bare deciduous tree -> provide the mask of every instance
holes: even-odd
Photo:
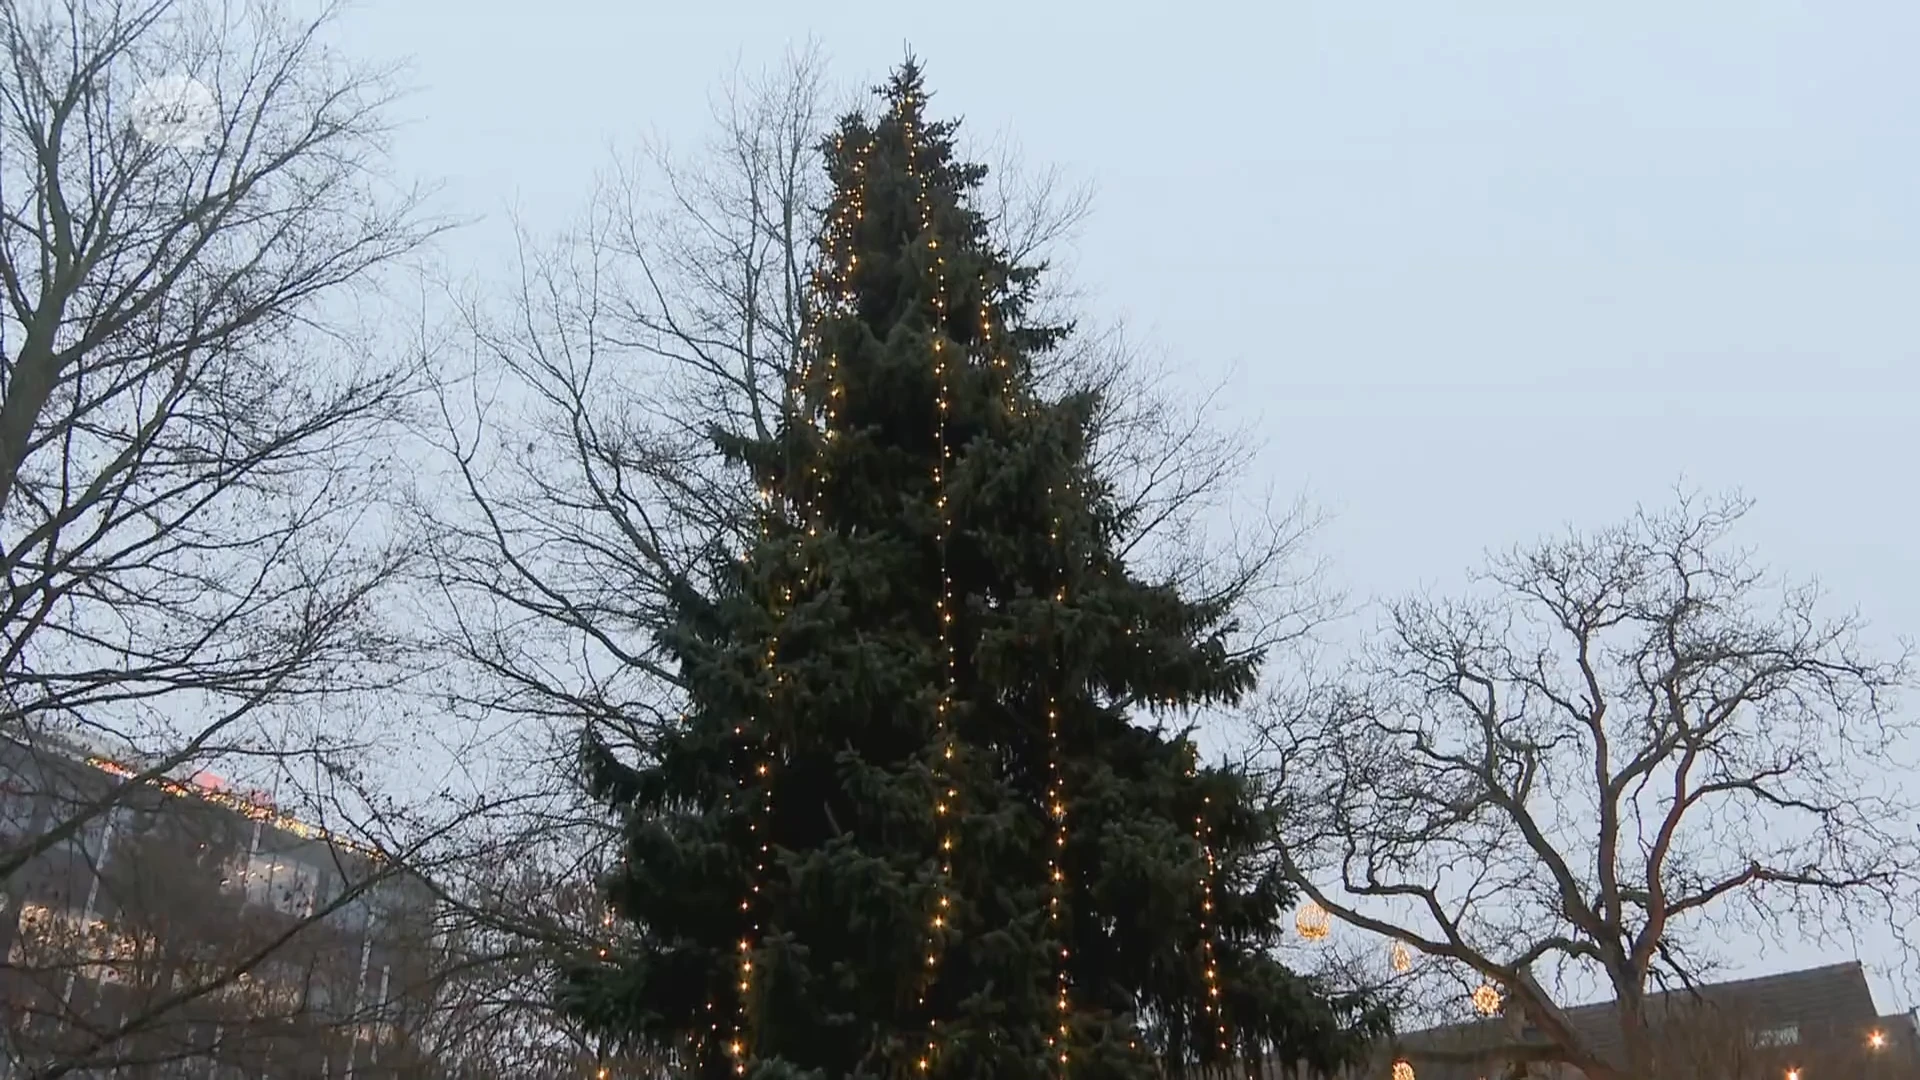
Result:
[[[433,234],[412,193],[389,190],[382,176],[389,75],[330,55],[320,41],[332,11],[297,22],[277,4],[158,0],[0,0],[0,576],[0,734],[30,742],[56,730],[102,740],[140,761],[143,783],[210,757],[278,752],[285,723],[390,682],[399,648],[378,607],[410,551],[382,504],[405,471],[395,466],[412,397],[426,387],[418,357],[399,359],[351,333],[367,285]],[[112,802],[77,808],[34,840],[0,854],[0,880],[82,828]]]
[[[1477,1048],[1468,1057],[1566,1062],[1598,1080],[1645,1080],[1657,1062],[1645,1006],[1650,992],[1693,985],[1720,960],[1715,934],[1831,940],[1871,928],[1903,936],[1916,907],[1916,803],[1893,772],[1912,749],[1911,724],[1893,711],[1891,694],[1909,681],[1907,656],[1879,657],[1861,644],[1857,617],[1825,618],[1814,587],[1774,582],[1727,542],[1748,503],[1683,497],[1677,506],[1592,535],[1572,535],[1493,558],[1470,599],[1393,603],[1384,633],[1343,676],[1277,705],[1265,733],[1276,787],[1288,803],[1278,865],[1345,925],[1411,945],[1432,977],[1487,984],[1545,1041]],[[1617,999],[1621,1054],[1603,1054],[1567,1022],[1561,1006],[1596,991]]]
[[[393,187],[383,173],[392,72],[337,57],[323,45],[333,6],[304,19],[271,2],[201,0],[0,0],[0,627],[0,738],[9,803],[34,808],[0,832],[0,936],[10,945],[8,976],[54,984],[36,1075],[140,1066],[140,1059],[198,1049],[175,1038],[210,1010],[234,1009],[236,986],[314,950],[329,912],[325,908],[262,937],[211,899],[193,910],[211,932],[194,958],[153,953],[162,936],[140,924],[168,905],[127,824],[154,791],[183,790],[203,768],[280,785],[277,814],[292,810],[380,860],[332,899],[342,906],[399,874],[428,867],[447,823],[396,806],[363,775],[410,650],[388,603],[416,549],[392,508],[410,470],[408,438],[432,372],[369,333],[384,277],[437,232],[415,193]],[[124,1015],[76,1014],[58,965],[112,978],[131,996]],[[85,895],[126,915],[116,930],[47,876],[72,863]]]

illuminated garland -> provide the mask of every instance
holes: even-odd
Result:
[[[1062,910],[1069,892],[1062,863],[1067,843],[1067,810],[1060,764],[1060,722],[1058,697],[1050,692],[1047,701],[1047,754],[1048,786],[1045,796],[1044,814],[1055,826],[1047,852],[1047,904],[1049,924],[1056,933],[1061,933]],[[1070,953],[1063,937],[1054,958],[1057,1023],[1047,1037],[1050,1064],[1057,1064],[1062,1078],[1068,1073],[1071,1018],[1069,963]],[[992,366],[1000,375],[1001,402],[1010,414],[1029,419],[1033,413],[1015,387],[1010,362],[996,346],[991,307],[983,280],[980,307],[980,332]],[[1049,537],[1058,553],[1061,543],[1061,520],[1056,512],[1051,523]],[[1064,586],[1056,592],[1055,601],[1064,607],[1068,598]],[[1049,498],[1055,493],[1050,486],[1047,492]]]
[[[932,475],[939,521],[941,592],[937,607],[939,643],[945,670],[941,691],[936,706],[936,736],[943,760],[951,761],[956,754],[948,714],[955,682],[957,661],[951,626],[953,597],[947,550],[951,527],[946,482],[953,451],[947,441],[947,417],[952,403],[945,335],[947,296],[944,255],[939,254],[939,240],[933,233],[932,211],[927,199],[925,182],[918,171],[911,111],[915,99],[908,93],[896,108],[902,127],[908,173],[913,180],[923,235],[927,236],[928,250],[934,252],[935,322],[931,339],[938,390],[936,427],[937,459]],[[936,794],[934,808],[940,831],[939,843],[941,863],[935,911],[931,914],[926,944],[924,982],[919,1001],[923,1006],[934,983],[950,902],[947,890],[952,874],[951,854],[954,844],[952,826],[958,790],[948,787],[943,796]],[[930,1071],[938,1050],[938,1019],[930,1016],[927,1044],[916,1065],[922,1074]],[[945,784],[945,775],[935,770],[936,784]]]
[[[791,440],[803,430],[817,430],[824,441],[832,441],[838,417],[834,403],[840,395],[837,352],[827,357],[828,390],[824,407],[824,424],[818,424],[806,402],[806,390],[813,374],[812,352],[821,342],[820,323],[827,317],[850,310],[854,301],[852,275],[858,256],[849,252],[844,268],[836,258],[851,231],[864,216],[864,175],[868,148],[863,148],[861,158],[853,164],[857,179],[851,187],[849,203],[838,206],[829,227],[827,249],[813,275],[816,296],[829,293],[834,301],[830,308],[818,303],[803,338],[800,359],[788,384],[789,465],[785,488],[790,493],[794,482]],[[734,1031],[728,1047],[737,1075],[744,1075],[752,1058],[752,1040],[747,1037],[753,971],[752,944],[762,936],[760,913],[750,902],[759,892],[771,851],[769,830],[760,827],[770,823],[772,800],[771,770],[777,754],[762,732],[755,773],[761,789],[760,820],[748,824],[759,840],[754,871],[739,910],[750,919],[748,936],[739,941],[738,989],[739,1000]],[[806,538],[819,536],[817,491],[824,478],[818,452],[812,452],[806,480],[800,481],[803,501],[796,507],[789,494],[780,510],[799,510],[806,523],[806,535],[793,535],[795,565],[804,563]],[[767,690],[770,707],[785,676],[777,670],[778,634],[770,638],[764,660],[771,677]],[[767,539],[769,519],[775,511],[775,492],[761,489],[760,535],[763,542]],[[776,618],[791,608],[794,598],[791,586],[782,584],[780,600],[773,609]],[[836,137],[835,150],[843,149],[844,140]]]
[[[737,996],[731,1031],[725,1047],[726,1054],[734,1060],[735,1075],[744,1075],[749,1061],[748,1030],[752,964],[752,943],[760,934],[759,914],[752,901],[760,890],[759,877],[764,870],[765,834],[759,827],[762,822],[749,816],[748,830],[761,840],[755,871],[749,877],[748,891],[740,899],[739,909],[747,925],[747,933],[738,941]],[[761,809],[763,818],[771,803],[770,765],[763,757],[754,770],[761,779]],[[763,544],[767,537],[771,498],[770,491],[760,489],[762,509],[758,516],[760,538]],[[735,737],[759,738],[758,752],[765,755],[765,735],[757,730],[751,737],[743,724],[735,724]],[[778,635],[769,638],[764,660],[770,673],[777,657]],[[736,778],[735,787],[745,792],[753,780]],[[718,1033],[718,1018],[710,1022],[710,1031]],[[730,791],[726,797],[727,806],[733,806]],[[710,997],[706,1009],[712,1012],[714,1003]],[[768,697],[773,698],[774,688],[769,684]],[[749,715],[748,724],[756,719]]]
[[[1061,863],[1067,842],[1067,814],[1059,765],[1059,717],[1056,699],[1050,695],[1048,700],[1049,784],[1047,799],[1051,818],[1055,823],[1054,845],[1049,849],[1049,919],[1059,933],[1060,910],[1068,890]],[[1062,938],[1055,967],[1058,1017],[1058,1042],[1049,1034],[1048,1046],[1057,1046],[1057,1061],[1062,1076],[1066,1076],[1069,1059],[1070,1016],[1068,960],[1070,956],[1066,941]],[[1064,603],[1066,592],[1062,590],[1058,598]]]
[[[607,960],[615,944],[616,932],[614,925],[614,916],[610,898],[603,895],[600,902],[602,909],[601,929],[605,937],[602,948],[597,951],[601,960]],[[593,1074],[596,1080],[609,1080],[611,1073],[606,1064],[606,1044],[600,1043],[594,1047],[594,1057],[595,1065]],[[628,862],[626,854],[622,853],[619,859],[624,872]],[[686,717],[683,713],[680,720],[684,721]]]
[[[1214,1019],[1220,1050],[1226,1052],[1229,1048],[1228,1032],[1218,979],[1217,961],[1214,953],[1212,926],[1214,902],[1213,883],[1216,863],[1211,841],[1211,826],[1204,811],[1194,818],[1194,836],[1202,851],[1204,862],[1200,884],[1202,916],[1200,922],[1206,986],[1206,1013]],[[1188,778],[1197,778],[1198,750],[1189,742],[1188,748],[1192,758],[1188,771]],[[1210,796],[1203,796],[1203,804],[1210,806]],[[1250,1069],[1257,1064],[1249,1062]]]
[[[1067,812],[1060,766],[1060,722],[1057,698],[1049,693],[1048,704],[1048,768],[1049,786],[1046,798],[1051,818],[1055,823],[1054,843],[1049,850],[1048,865],[1051,894],[1049,901],[1049,918],[1057,932],[1063,932],[1059,925],[1063,903],[1069,892],[1062,867],[1067,841]],[[1057,1059],[1062,1077],[1066,1076],[1069,1059],[1070,1024],[1069,979],[1068,963],[1070,956],[1066,943],[1062,938],[1055,967],[1059,1038]],[[1049,534],[1057,549],[1060,544],[1060,519],[1056,514]],[[1056,594],[1055,601],[1064,607],[1067,601],[1067,591],[1063,586]],[[1051,1035],[1048,1045],[1055,1045]]]
[[[761,937],[760,909],[752,901],[761,891],[760,879],[765,869],[764,859],[768,850],[767,832],[759,827],[769,820],[771,804],[771,759],[765,734],[761,731],[757,749],[762,757],[754,769],[760,783],[761,797],[759,806],[760,820],[749,818],[748,829],[760,840],[754,873],[750,878],[748,894],[742,898],[741,910],[749,920],[748,934],[740,940],[739,995],[734,1032],[728,1051],[735,1060],[735,1075],[745,1075],[749,1058],[748,1035],[753,943]],[[771,705],[781,677],[776,668],[779,639],[776,634],[769,638],[764,658],[766,670],[774,676],[767,687],[767,698]],[[761,526],[762,539],[766,539],[767,525],[764,514]]]

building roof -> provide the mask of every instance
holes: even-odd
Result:
[[[99,780],[139,783],[147,794],[183,798],[258,822],[294,840],[315,842],[375,859],[383,858],[378,850],[355,839],[338,835],[281,811],[265,793],[236,791],[214,775],[188,766],[160,775],[148,775],[153,763],[125,750],[116,756],[93,749],[108,745],[101,736],[85,741],[69,733],[22,738],[14,733],[0,733],[0,777],[19,774],[25,760],[42,770],[52,765],[83,778],[81,789],[90,799],[96,795],[86,781]],[[135,805],[134,798],[122,798],[121,805]],[[39,775],[43,783],[48,775],[43,770]]]
[[[1836,1029],[1870,1027],[1881,1021],[1861,964],[1856,961],[1648,995],[1648,1019],[1657,1024],[1663,1014],[1707,1006],[1738,1017],[1743,1025],[1755,1029],[1794,1027],[1810,1033]],[[1511,1039],[1507,1020],[1497,1019],[1432,1028],[1405,1034],[1400,1043],[1410,1049],[1465,1049]],[[1563,1011],[1570,1026],[1600,1056],[1617,1061],[1624,1050],[1613,1000],[1567,1008]],[[1538,1035],[1521,1041],[1540,1042]]]

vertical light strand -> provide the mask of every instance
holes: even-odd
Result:
[[[830,309],[816,303],[802,340],[802,352],[787,387],[788,469],[778,496],[769,488],[761,489],[760,539],[766,543],[773,514],[780,513],[789,524],[804,520],[805,532],[792,528],[794,565],[801,566],[806,562],[806,540],[819,534],[818,490],[825,477],[819,452],[808,446],[807,476],[799,479],[792,454],[800,431],[819,432],[823,441],[831,441],[837,420],[836,401],[840,394],[837,353],[829,352],[824,425],[818,426],[805,394],[812,374],[812,352],[820,343],[820,323],[828,316],[850,310],[854,299],[852,275],[857,257],[849,253],[844,265],[839,258],[846,248],[853,227],[864,215],[864,174],[868,148],[861,150],[849,199],[837,208],[828,229],[827,248],[814,275],[816,292],[828,292],[834,302]],[[752,1058],[749,1007],[752,983],[754,943],[761,939],[764,930],[760,906],[753,903],[761,891],[771,853],[772,770],[779,748],[761,731],[754,771],[760,790],[759,819],[748,821],[756,842],[754,873],[740,907],[750,923],[748,935],[741,940],[737,987],[739,998],[734,1035],[728,1047],[736,1075],[744,1075]],[[771,635],[763,659],[770,676],[767,692],[770,713],[785,675],[777,669],[779,635]],[[795,596],[789,578],[778,583],[779,597],[771,602],[775,620],[790,612]],[[798,502],[792,497],[797,480],[801,494]],[[844,139],[836,139],[836,150],[843,149]]]
[[[703,1007],[709,1027],[705,1033],[697,1033],[692,1040],[691,1053],[696,1069],[700,1068],[706,1057],[709,1046],[718,1043],[721,1039],[718,1001],[711,989]],[[723,793],[723,807],[730,815],[734,806],[734,790],[728,790]],[[733,787],[739,787],[739,778],[735,775]],[[737,736],[740,732],[740,727],[736,724],[735,731]],[[737,768],[730,761],[730,769]],[[746,559],[747,553],[743,553],[742,560]],[[682,715],[683,724],[686,718]]]
[[[737,996],[732,1033],[726,1048],[736,1075],[745,1075],[751,1057],[750,998],[754,943],[762,936],[761,908],[755,901],[759,898],[765,856],[767,830],[762,828],[770,819],[771,787],[767,734],[758,726],[759,717],[750,715],[744,719],[755,729],[747,733],[742,725],[736,725],[735,734],[750,742],[749,753],[753,758],[753,775],[738,783],[744,792],[758,785],[761,797],[757,805],[748,809],[748,827],[755,850],[755,869],[738,907],[747,929],[738,943]],[[758,658],[771,676],[766,693],[769,706],[774,701],[778,676],[776,666],[779,640],[777,633],[769,636],[764,653]],[[759,537],[763,546],[769,538],[769,528],[773,510],[773,492],[767,488],[760,488]],[[769,598],[774,617],[779,618],[779,607]]]
[[[1070,888],[1066,880],[1064,860],[1068,838],[1067,809],[1061,763],[1059,699],[1056,687],[1047,694],[1047,789],[1045,795],[1045,817],[1054,824],[1047,848],[1046,879],[1048,925],[1055,934],[1064,935],[1063,914]],[[1049,1051],[1049,1064],[1063,1078],[1069,1073],[1071,1022],[1069,947],[1062,935],[1052,956],[1055,986],[1054,1019],[1049,1025],[1046,1041]],[[995,335],[989,283],[983,276],[980,282],[979,325],[981,339],[997,379],[1002,404],[1011,417],[1027,420],[1033,412],[1014,379],[1014,372]],[[1057,506],[1050,506],[1049,534],[1063,579],[1071,572],[1063,553],[1062,522]],[[1055,593],[1055,602],[1064,608],[1069,598],[1064,583]],[[1050,486],[1046,492],[1051,501],[1056,489]],[[1070,483],[1066,493],[1074,493]]]
[[[1060,936],[1055,971],[1058,1042],[1055,1056],[1061,1077],[1067,1076],[1070,1060],[1071,1014],[1069,996],[1069,951],[1062,921],[1062,909],[1070,892],[1064,869],[1067,840],[1067,811],[1061,766],[1059,702],[1055,691],[1049,691],[1047,708],[1048,768],[1049,789],[1046,797],[1055,832],[1049,851],[1049,922]],[[1061,520],[1056,510],[1051,520],[1050,533],[1056,553],[1061,549]],[[1055,594],[1056,602],[1063,610],[1068,600],[1067,588],[1063,585]],[[1067,569],[1062,558],[1060,568],[1064,577]],[[1048,496],[1052,497],[1054,488],[1048,487]]]
[[[611,950],[615,944],[615,936],[613,907],[610,898],[603,897],[601,927],[604,936],[603,946],[599,951],[599,957],[604,960],[608,958]],[[604,1044],[596,1042],[594,1049],[594,1064],[591,1069],[595,1080],[608,1080],[610,1072],[606,1065],[606,1048]],[[620,858],[621,865],[625,866],[628,860],[623,852]],[[323,1073],[330,1068],[329,1062],[323,1061]]]
[[[955,752],[949,709],[955,684],[957,661],[953,635],[953,585],[947,557],[951,524],[946,485],[953,454],[947,438],[947,421],[952,402],[945,331],[947,302],[944,255],[940,252],[924,178],[919,171],[916,156],[913,95],[909,93],[902,97],[898,107],[908,173],[913,183],[921,230],[932,256],[934,280],[934,323],[930,337],[936,378],[936,462],[932,475],[938,523],[940,594],[936,613],[940,653],[944,664],[942,687],[936,703],[936,741],[942,761],[952,762]],[[936,791],[934,808],[938,836],[940,867],[934,910],[929,921],[920,1004],[924,1005],[937,977],[938,955],[944,943],[954,840],[951,822],[957,817],[957,788],[947,787],[943,795]],[[921,1073],[929,1073],[939,1051],[938,1018],[929,1014],[927,1043],[916,1065]],[[951,775],[936,766],[935,787],[946,786]]]
[[[1067,815],[1060,764],[1058,699],[1050,693],[1048,700],[1048,806],[1054,826],[1054,835],[1047,862],[1049,878],[1049,923],[1060,935],[1055,965],[1057,1036],[1049,1034],[1048,1043],[1055,1051],[1053,1057],[1063,1078],[1068,1073],[1071,1035],[1068,965],[1070,954],[1061,921],[1062,909],[1068,890],[1064,872],[1064,861],[1067,838]],[[1064,603],[1064,589],[1059,596]]]
[[[1194,817],[1194,835],[1204,859],[1200,882],[1201,904],[1200,930],[1206,995],[1205,1012],[1213,1021],[1216,1031],[1219,1049],[1224,1052],[1229,1051],[1229,1036],[1218,977],[1217,959],[1214,949],[1214,880],[1217,867],[1211,839],[1211,825],[1209,819],[1210,796],[1203,796],[1203,811]],[[1187,775],[1191,779],[1198,777],[1198,748],[1191,743],[1187,743],[1190,759]]]
[[[1048,762],[1050,789],[1048,797],[1055,824],[1054,844],[1049,859],[1054,894],[1051,900],[1053,922],[1060,922],[1060,910],[1070,892],[1064,873],[1067,839],[1067,810],[1061,768],[1060,721],[1057,698],[1050,692],[1048,704]],[[1063,1079],[1068,1073],[1070,1035],[1069,966],[1070,954],[1065,940],[1062,936],[1055,971],[1060,1042],[1057,1059]],[[1050,524],[1050,538],[1057,554],[1062,550],[1062,521],[1056,509]],[[1056,592],[1056,601],[1064,611],[1068,601],[1068,592],[1064,585]],[[1063,578],[1070,572],[1065,558],[1058,560]],[[1074,491],[1070,484],[1067,492],[1070,498]],[[1049,486],[1048,496],[1053,497],[1053,489]],[[1059,657],[1064,661],[1064,647]]]

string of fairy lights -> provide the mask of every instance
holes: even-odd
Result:
[[[1199,846],[1204,860],[1200,881],[1201,915],[1199,922],[1206,994],[1204,1010],[1215,1026],[1219,1048],[1224,1054],[1229,1048],[1229,1036],[1219,983],[1217,960],[1214,949],[1214,876],[1217,869],[1208,814],[1204,811],[1194,817],[1194,839]],[[1190,742],[1187,747],[1191,756],[1188,771],[1189,778],[1197,777],[1198,770],[1198,750]],[[1210,806],[1210,796],[1203,796],[1203,806]]]
[[[935,471],[936,500],[940,515],[942,551],[941,644],[947,663],[947,679],[938,710],[938,734],[946,758],[954,756],[946,710],[953,683],[954,644],[947,629],[951,621],[952,583],[945,561],[945,542],[951,527],[944,480],[952,460],[945,422],[951,404],[944,334],[935,332],[932,343],[939,396],[938,461]],[[1047,785],[1045,814],[1054,824],[1047,850],[1047,901],[1049,922],[1057,936],[1065,932],[1060,925],[1069,893],[1063,861],[1068,841],[1067,809],[1061,765],[1059,697],[1055,688],[1047,693]],[[1222,1052],[1230,1045],[1212,942],[1213,878],[1217,869],[1210,826],[1204,814],[1195,818],[1195,838],[1201,849],[1205,868],[1201,879],[1202,937],[1207,985],[1206,1011],[1213,1019]],[[1050,1061],[1065,1078],[1071,1059],[1070,947],[1062,937],[1054,961],[1056,1023],[1046,1038]],[[990,299],[983,291],[979,308],[979,333],[999,379],[1000,402],[1009,412],[1024,418],[1032,414],[1018,393],[1008,357],[997,346]],[[925,188],[918,171],[912,121],[913,96],[904,94],[899,109],[922,226],[930,251],[939,251]],[[944,255],[935,254],[935,313],[943,323],[948,305]],[[930,978],[937,959],[933,948],[944,919],[938,910],[932,919],[927,960]],[[930,1020],[930,1037],[919,1067],[927,1071],[937,1050],[936,1022]],[[951,835],[942,835],[942,882],[950,878]],[[1062,543],[1062,521],[1056,511],[1050,524],[1049,538],[1058,551]],[[1069,600],[1065,586],[1056,591],[1054,600],[1063,607]],[[947,814],[951,807],[943,803],[936,806],[936,814]],[[943,911],[949,902],[943,891],[938,902]]]
[[[749,791],[757,778],[760,798],[749,810],[748,829],[756,843],[755,866],[739,906],[748,929],[738,943],[738,998],[727,1049],[737,1075],[745,1075],[749,1061],[751,981],[753,970],[753,943],[761,938],[761,907],[755,903],[761,891],[767,854],[772,792],[770,739],[751,714],[744,725],[736,725],[735,734],[753,740],[751,752],[759,758],[753,769],[755,776],[740,786]],[[770,635],[760,660],[770,675],[765,695],[771,711],[780,677],[777,667],[779,640],[778,633]],[[773,508],[773,493],[762,488],[759,536],[763,545],[768,537]],[[750,734],[742,729],[749,725],[754,729]]]
[[[1063,863],[1067,842],[1067,810],[1060,764],[1060,720],[1057,696],[1050,691],[1047,703],[1047,763],[1048,773],[1047,808],[1054,825],[1053,843],[1048,848],[1049,921],[1056,935],[1064,935],[1066,929],[1061,926],[1062,911],[1068,892]],[[1062,1077],[1067,1074],[1070,1058],[1071,1024],[1069,953],[1066,940],[1061,936],[1055,962],[1057,1037],[1049,1034],[1048,1045],[1056,1050],[1054,1057]],[[1056,512],[1051,523],[1050,538],[1057,552],[1061,546],[1061,520]],[[1064,586],[1056,592],[1055,601],[1064,608],[1069,596]]]
[[[1048,805],[1055,828],[1054,842],[1048,853],[1049,899],[1049,919],[1057,934],[1064,932],[1058,924],[1067,891],[1062,863],[1067,842],[1067,812],[1059,763],[1060,724],[1056,699],[1050,695],[1048,702]],[[1058,1019],[1058,1042],[1049,1034],[1048,1045],[1055,1048],[1061,1076],[1066,1076],[1070,1055],[1071,1016],[1069,996],[1069,950],[1064,938],[1060,941],[1055,969]]]
[[[815,296],[831,298],[831,304],[818,304],[803,337],[801,353],[787,389],[787,418],[790,426],[788,482],[784,487],[787,513],[797,510],[806,527],[804,535],[796,528],[792,534],[795,566],[805,565],[807,539],[818,536],[820,524],[817,491],[826,478],[819,453],[811,453],[798,507],[792,503],[794,463],[790,457],[800,431],[816,426],[805,396],[813,375],[812,355],[822,340],[820,324],[826,317],[851,310],[855,301],[853,277],[858,255],[846,251],[853,232],[864,216],[864,172],[870,147],[863,146],[853,165],[856,179],[830,219],[826,248],[812,275]],[[778,750],[762,731],[754,771],[761,795],[756,817],[747,826],[757,840],[754,871],[740,905],[749,930],[739,943],[737,986],[739,998],[733,1033],[727,1047],[736,1075],[745,1075],[752,1061],[754,1041],[750,1036],[754,943],[762,936],[761,910],[753,901],[760,893],[771,852],[772,769]],[[826,360],[827,392],[823,396],[824,422],[816,429],[822,440],[830,442],[836,434],[839,366],[838,352],[829,348]],[[771,677],[766,688],[770,707],[786,677],[778,668],[779,635],[770,635],[763,661]],[[761,489],[760,538],[767,541],[770,521],[776,510],[774,491]],[[777,620],[794,602],[792,584],[783,581],[773,614]],[[835,140],[836,151],[844,150],[844,136]]]
[[[952,580],[945,561],[945,543],[952,527],[944,482],[952,463],[952,448],[948,442],[945,421],[952,403],[945,335],[937,331],[932,340],[939,397],[938,460],[935,471],[936,501],[940,516],[942,549],[941,648],[947,665],[946,686],[939,708],[937,733],[945,759],[954,755],[946,705],[954,680],[955,644],[948,629],[952,616]],[[1047,860],[1049,918],[1057,932],[1067,891],[1062,860],[1067,841],[1065,800],[1058,755],[1059,713],[1057,694],[1049,693],[1047,701],[1049,786],[1046,795],[1046,813],[1056,824]],[[1057,1032],[1047,1037],[1050,1054],[1064,1076],[1069,1057],[1069,950],[1062,941],[1055,961]],[[993,365],[1001,374],[1000,387],[1002,405],[1024,417],[1031,413],[1017,399],[1008,360],[996,347],[990,301],[983,295],[979,310],[979,333]],[[933,233],[932,213],[914,152],[911,94],[901,100],[902,129],[908,145],[908,169],[914,180],[921,225],[931,251],[938,252],[938,239]],[[948,303],[945,255],[935,254],[935,313],[944,324]],[[930,936],[937,936],[943,927],[948,898],[942,894],[931,922]],[[951,876],[951,834],[942,835],[942,882]],[[919,1067],[927,1071],[937,1050],[937,1039],[930,1037]],[[1054,517],[1049,538],[1057,545],[1060,541],[1060,518]],[[953,807],[944,802],[936,807],[937,815],[951,814]],[[928,954],[929,976],[936,959],[931,941]],[[1067,601],[1064,587],[1055,596],[1059,603]],[[957,793],[949,788],[947,798],[951,801]],[[930,1036],[936,1023],[930,1020]]]
[[[931,335],[937,395],[936,435],[937,455],[932,476],[938,522],[939,570],[942,581],[936,610],[939,646],[944,668],[941,691],[936,703],[936,737],[942,761],[952,762],[955,756],[955,741],[949,714],[957,673],[956,647],[953,638],[953,586],[948,558],[951,521],[947,484],[953,453],[948,441],[947,422],[953,400],[945,328],[948,300],[945,255],[939,250],[924,178],[920,175],[914,123],[914,96],[904,94],[896,107],[905,147],[906,168],[913,184],[921,229],[933,262],[935,324]],[[921,1005],[933,986],[951,903],[949,891],[952,874],[953,821],[957,815],[957,789],[948,786],[948,773],[936,768],[935,789],[945,787],[944,796],[936,790],[934,809],[938,832],[940,866],[934,910],[929,918]],[[929,1014],[927,1043],[917,1063],[920,1072],[929,1072],[939,1052],[938,1018]]]
[[[1067,808],[1061,764],[1061,720],[1057,690],[1051,688],[1047,696],[1047,787],[1043,812],[1053,824],[1053,833],[1046,848],[1046,894],[1049,925],[1060,941],[1051,958],[1054,971],[1056,1020],[1046,1039],[1050,1062],[1064,1078],[1070,1061],[1071,1017],[1069,951],[1061,922],[1069,892],[1063,862],[1068,841]],[[1032,417],[1032,410],[1014,381],[1010,361],[999,348],[994,329],[991,300],[983,275],[979,311],[979,331],[984,348],[997,375],[1001,406],[1011,415],[1024,420]],[[1050,523],[1049,538],[1058,556],[1063,546],[1062,520],[1056,510]],[[1056,591],[1055,602],[1064,607],[1069,597],[1065,586]],[[1047,491],[1050,501],[1055,491],[1050,486]],[[1061,572],[1068,572],[1062,558]]]

